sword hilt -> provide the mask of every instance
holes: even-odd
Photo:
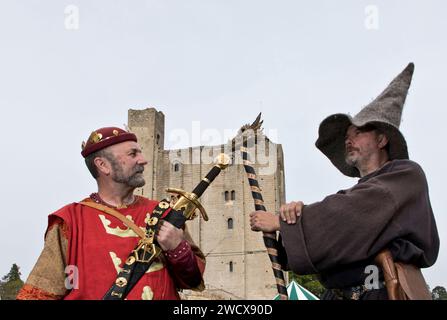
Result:
[[[216,163],[213,167],[194,189],[192,192],[194,194],[199,198],[219,174],[219,173],[229,165],[230,161],[230,158],[225,154],[223,153],[216,157]]]
[[[199,210],[204,220],[207,221],[209,220],[208,216],[205,210],[199,201],[197,195],[193,193],[187,192],[183,190],[175,188],[167,188],[166,191],[173,194],[179,195],[180,197],[175,203],[172,208],[177,211],[181,211],[186,218],[186,219],[190,220],[195,217],[194,213],[196,209],[200,209]]]
[[[192,192],[187,192],[183,190],[175,188],[167,188],[166,191],[181,196],[175,203],[172,208],[177,211],[181,211],[186,218],[190,220],[196,216],[194,214],[196,209],[200,209],[199,210],[202,216],[205,221],[208,221],[208,216],[205,210],[201,204],[198,200],[200,197],[219,174],[220,172],[228,166],[230,162],[230,158],[226,154],[222,153],[216,159],[216,163],[213,167],[194,189]]]

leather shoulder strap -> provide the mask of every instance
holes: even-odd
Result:
[[[107,206],[93,202],[83,201],[78,203],[98,210],[111,215],[117,218],[130,228],[141,238],[145,238],[145,231],[144,231],[137,226],[137,225],[127,218],[122,214],[116,210]]]

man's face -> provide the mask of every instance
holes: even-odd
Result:
[[[356,167],[360,164],[364,164],[370,159],[372,155],[380,151],[379,140],[379,136],[376,130],[372,129],[368,130],[360,129],[352,124],[348,129],[345,138],[345,160],[347,164]]]
[[[144,186],[145,182],[143,175],[144,167],[147,163],[142,154],[140,146],[135,141],[127,141],[114,145],[110,146],[108,151],[111,156],[107,159],[111,165],[111,177],[113,181],[124,184],[130,187],[136,188]]]

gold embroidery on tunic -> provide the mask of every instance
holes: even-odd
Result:
[[[114,228],[110,227],[111,221],[107,219],[104,215],[99,215],[99,217],[105,229],[106,233],[125,238],[126,237],[138,237],[138,235],[130,228],[122,229],[119,227]],[[132,217],[129,215],[125,217],[127,218],[133,222]],[[139,227],[144,231],[145,231],[145,227]]]
[[[143,288],[143,292],[141,296],[142,300],[153,300],[153,296],[154,296],[152,289],[151,290],[150,286],[146,286]]]
[[[109,252],[110,255],[112,259],[112,261],[117,272],[118,275],[122,270],[122,268],[120,266],[122,262],[122,260],[118,257],[117,257],[116,253],[112,252]]]
[[[124,268],[120,267],[122,260],[117,256],[115,252],[109,252],[111,258],[118,275],[122,270]],[[150,268],[145,272],[148,273],[158,271],[164,268],[164,265],[161,259],[158,258],[151,264]]]

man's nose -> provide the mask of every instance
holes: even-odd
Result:
[[[138,160],[138,164],[142,165],[144,165],[142,166],[147,165],[148,162],[147,161],[143,155],[141,154]]]
[[[346,137],[345,140],[345,147],[352,146],[352,139],[351,141],[350,137]]]

